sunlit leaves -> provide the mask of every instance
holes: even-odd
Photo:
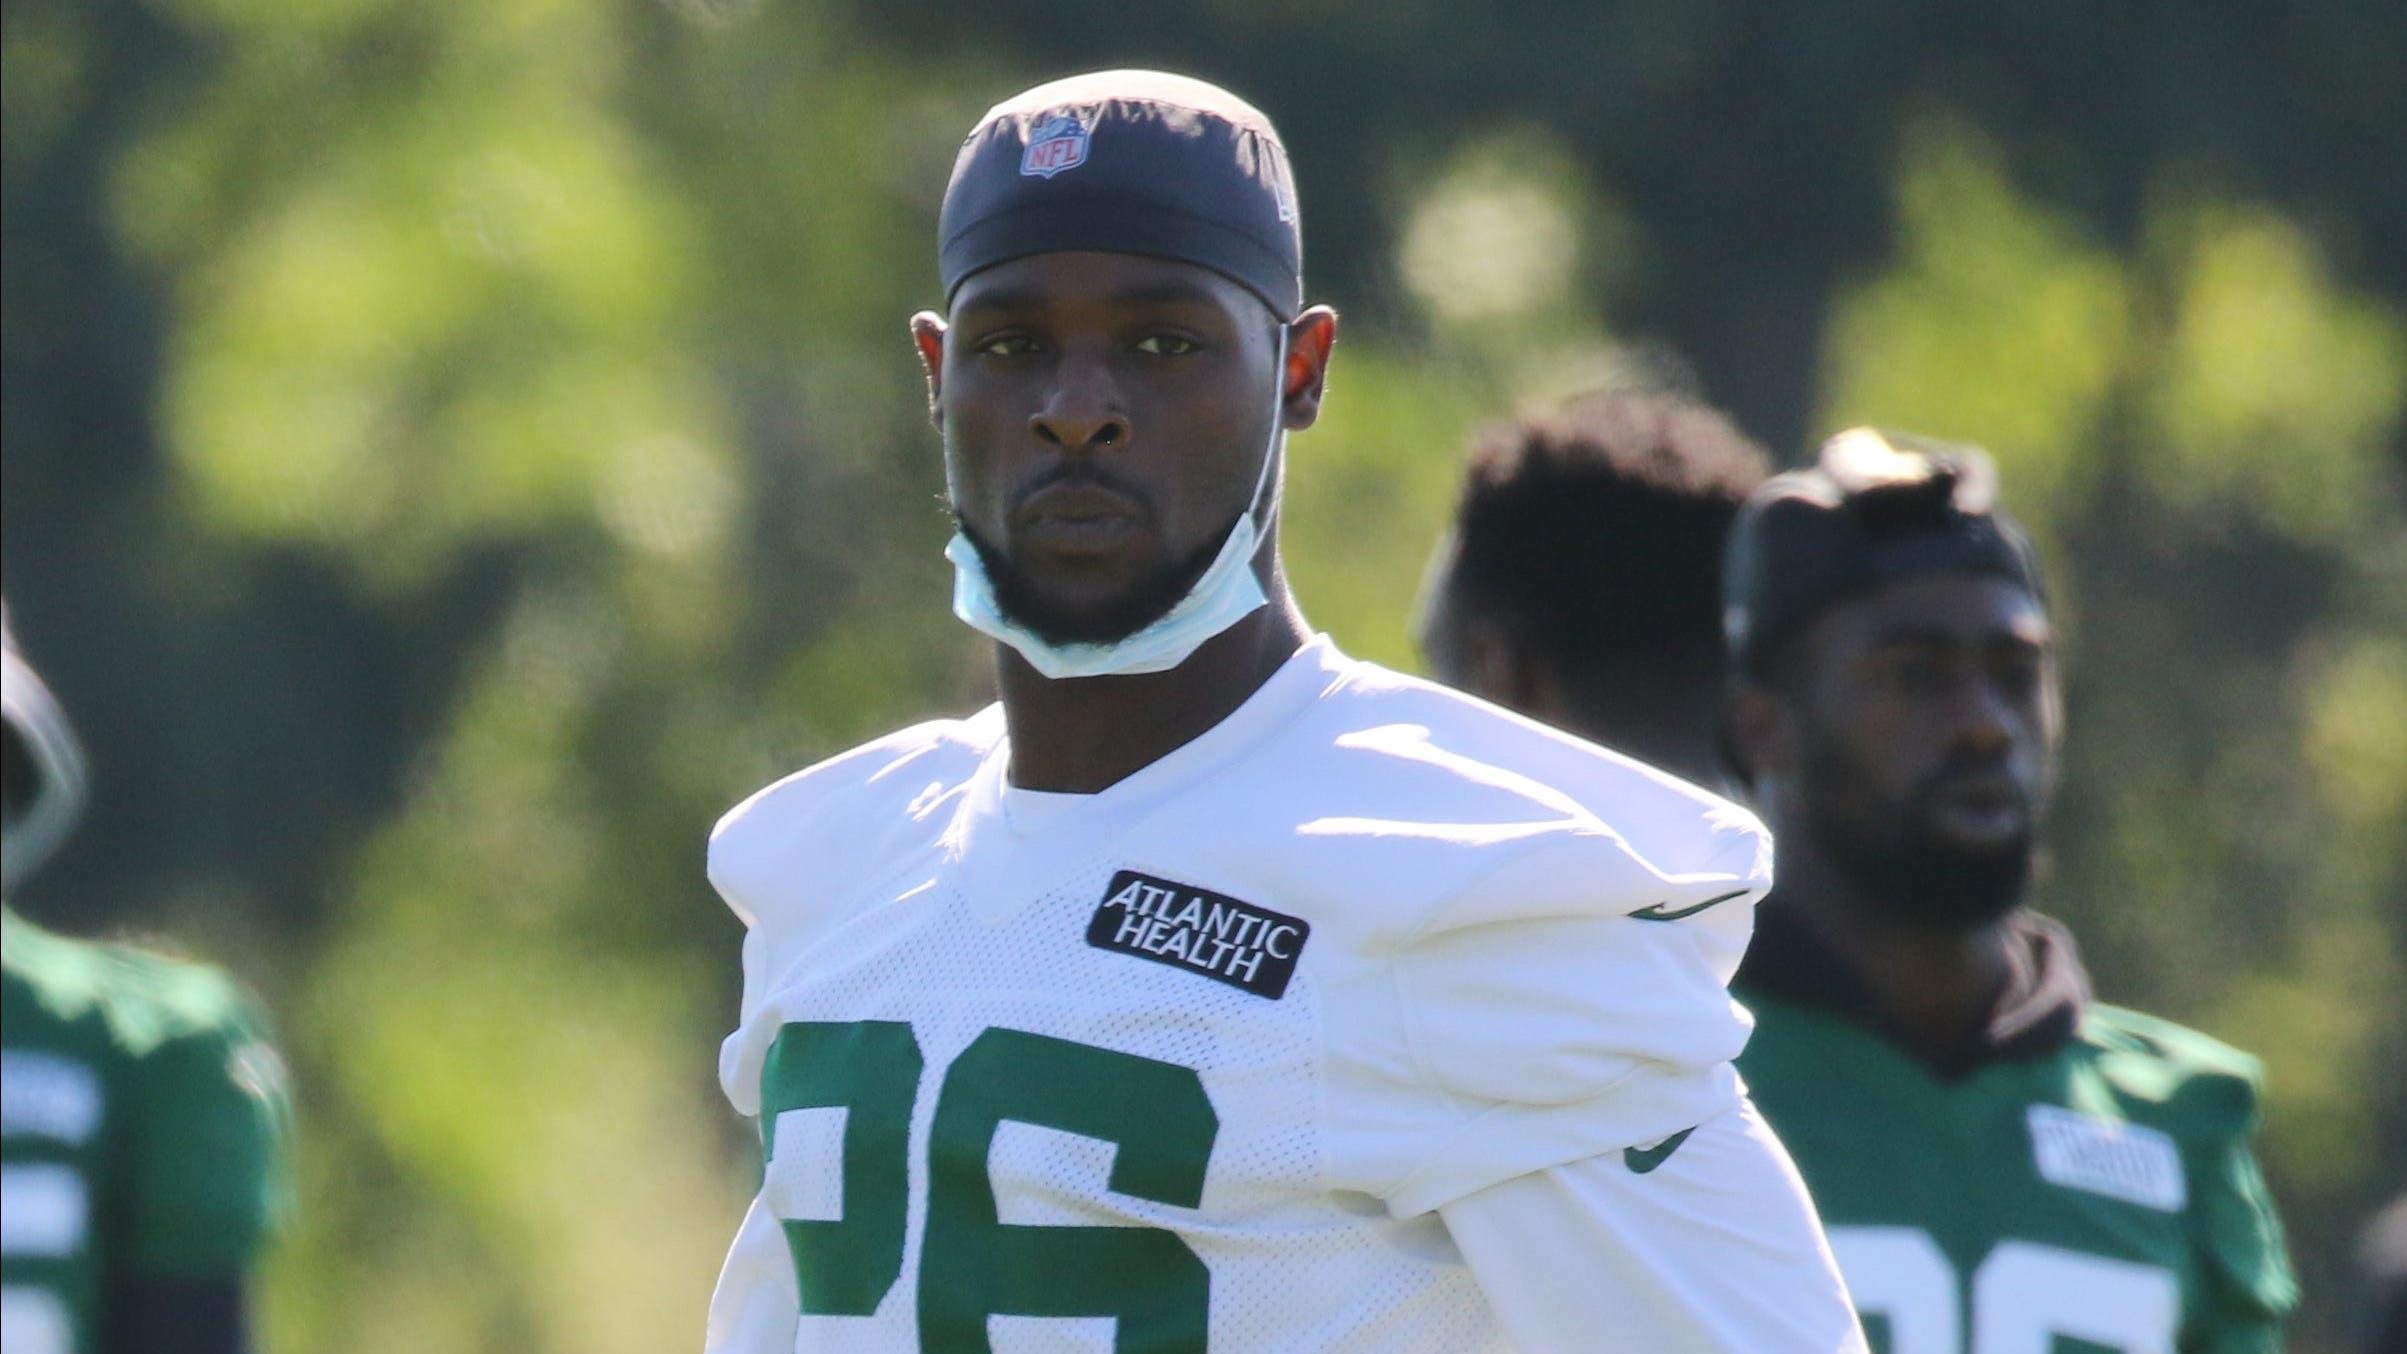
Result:
[[[2160,226],[2158,243],[2173,292],[2159,375],[2150,387],[2146,406],[2156,434],[2146,445],[2145,471],[2157,493],[2178,505],[2237,509],[2305,539],[2322,539],[2365,526],[2403,502],[2387,454],[2407,403],[2407,333],[2393,315],[2337,289],[2312,241],[2294,224],[2271,211],[2209,207],[2179,209]]]
[[[1314,429],[1290,438],[1287,496],[1281,519],[1282,539],[1296,591],[1309,618],[1357,656],[1409,668],[1418,663],[1408,633],[1412,601],[1426,563],[1448,515],[1468,430],[1484,410],[1484,386],[1466,374],[1366,343],[1341,345],[1323,418]]]
[[[654,956],[615,951],[594,901],[650,871],[622,872],[611,863],[613,798],[591,751],[626,671],[631,638],[599,595],[572,586],[533,589],[467,687],[448,734],[430,749],[406,809],[382,830],[361,862],[341,933],[310,974],[305,1014],[321,1067],[376,1149],[443,1210],[466,1220],[513,1277],[486,1332],[522,1322],[540,1349],[611,1351],[660,1349],[688,1338],[739,1194],[689,1041],[698,1026],[699,975]],[[667,858],[704,828],[706,811],[679,818],[655,801],[661,824],[641,855]],[[717,919],[699,885],[641,900],[700,924]],[[389,1283],[360,1276],[365,1301],[391,1301]]]
[[[1473,173],[1443,185],[1416,209],[1403,240],[1400,263],[1406,281],[1441,321],[1517,315],[1557,302],[1567,294],[1571,271],[1577,259],[1578,228],[1569,206],[1548,186],[1532,180]]]
[[[1897,179],[1897,261],[1844,298],[1831,325],[1823,423],[1830,428],[1869,423],[1982,444],[1999,460],[2010,505],[2044,523],[2079,497],[2100,465],[2091,445],[2128,351],[2130,300],[2117,260],[2069,221],[2015,186],[1996,144],[1956,118],[1934,113],[1913,127],[1903,147]]]
[[[383,91],[370,118],[329,117],[229,219],[178,216],[186,161],[222,169],[243,160],[246,119],[209,112],[245,100],[240,87],[213,91],[193,125],[172,125],[128,164],[117,198],[128,236],[189,259],[165,398],[166,437],[207,510],[238,531],[320,544],[368,572],[407,578],[437,564],[454,540],[512,536],[543,522],[589,520],[616,502],[615,526],[675,518],[684,537],[718,529],[727,517],[717,409],[701,376],[679,358],[672,323],[688,306],[690,231],[682,206],[651,189],[629,135],[608,113],[572,56],[586,44],[577,21],[536,16],[526,63],[498,85],[476,42],[427,48],[414,91]],[[656,519],[626,510],[623,491],[648,450],[671,451],[705,488],[700,497]],[[235,62],[254,99],[287,87],[291,73],[279,62]],[[356,63],[373,80],[375,64],[332,34],[318,44],[319,60]]]
[[[2407,635],[2394,634],[2362,636],[2330,666],[2311,690],[2305,747],[2308,763],[2314,770],[2330,813],[2355,827],[2407,832]]]
[[[1501,321],[1527,322],[1591,317],[1598,296],[1621,292],[1635,262],[1634,227],[1620,207],[1598,190],[1556,139],[1536,131],[1517,130],[1470,138],[1455,148],[1439,172],[1414,185],[1395,260],[1398,276],[1438,326]]]

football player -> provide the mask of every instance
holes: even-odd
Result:
[[[245,1278],[279,1209],[278,1130],[287,1117],[280,1068],[248,999],[217,971],[133,950],[58,937],[0,908],[0,1346],[9,1354],[232,1354],[247,1347]],[[10,898],[67,834],[81,808],[84,777],[76,742],[50,693],[22,658],[0,610],[0,692],[4,692],[5,891]]]
[[[991,110],[962,145],[941,212],[939,258],[948,314],[912,320],[946,454],[957,615],[997,643],[999,705],[895,733],[771,785],[728,814],[711,837],[709,876],[747,926],[741,1020],[721,1052],[725,1093],[758,1123],[765,1175],[713,1296],[708,1344],[728,1354],[840,1349],[1828,1351],[1862,1344],[1806,1196],[1730,1067],[1747,1027],[1724,990],[1767,882],[1767,839],[1745,812],[1636,763],[1440,688],[1350,660],[1306,626],[1286,588],[1276,545],[1285,435],[1317,417],[1337,318],[1303,302],[1297,205],[1284,148],[1261,113],[1217,87],[1154,72],[1109,72],[1038,87]]]
[[[2253,1059],[2195,1031],[2095,1001],[2070,934],[2030,906],[2034,838],[2055,777],[2063,720],[2055,645],[2038,564],[2025,535],[1997,503],[1991,465],[1979,451],[1859,428],[1827,442],[1815,467],[1774,478],[1753,496],[1733,529],[1724,581],[1735,684],[1728,725],[1733,759],[1778,838],[1779,879],[1738,987],[1760,1023],[1739,1066],[1810,1183],[1875,1348],[1894,1354],[2013,1354],[2071,1347],[2134,1354],[2251,1354],[2279,1349],[2279,1324],[2296,1299],[2279,1224],[2251,1151],[2261,1069]]]
[[[2032,831],[2052,780],[2062,717],[2039,573],[2020,530],[1995,506],[1987,462],[1976,452],[1859,430],[1833,441],[1817,469],[1773,481],[1750,508],[1726,583],[1740,668],[1731,747],[1778,832],[1780,881],[1739,978],[1760,1027],[1738,1064],[1812,1187],[1875,1346],[1889,1354],[1997,1354],[2079,1346],[2128,1353],[2275,1349],[2277,1319],[2293,1300],[2278,1228],[2248,1150],[2257,1072],[2250,1060],[2193,1032],[2092,1002],[2070,936],[2026,904]],[[1696,721],[1696,680],[1716,667],[1723,608],[1709,590],[1748,472],[1724,436],[1674,435],[1709,424],[1595,409],[1492,434],[1475,454],[1450,548],[1442,553],[1423,641],[1436,673],[1608,743],[1650,747],[1669,763],[1702,773],[1721,746]],[[1670,560],[1689,576],[1641,589]],[[1586,690],[1612,699],[1548,699]]]
[[[1466,464],[1453,523],[1432,561],[1415,629],[1423,657],[1439,680],[1706,785],[1721,779],[1718,733],[1724,679],[1719,587],[1722,545],[1741,502],[1770,473],[1764,452],[1718,410],[1668,391],[1628,390],[1590,395],[1541,415],[1495,424],[1477,435]]]

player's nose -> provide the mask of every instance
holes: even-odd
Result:
[[[1062,362],[1043,406],[1030,418],[1030,430],[1040,439],[1070,452],[1089,453],[1126,448],[1131,431],[1124,401],[1105,362],[1071,358]]]
[[[1961,683],[1951,711],[1953,740],[1959,749],[1995,756],[2013,752],[2027,731],[2012,700],[1987,681],[1976,679]]]

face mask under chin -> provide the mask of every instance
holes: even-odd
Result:
[[[957,517],[958,534],[973,548],[990,584],[995,606],[1005,620],[1043,641],[1059,645],[1108,645],[1128,638],[1162,619],[1191,593],[1242,521],[1242,513],[1184,557],[1166,562],[1119,597],[1094,605],[1075,608],[1052,603],[1001,548]]]

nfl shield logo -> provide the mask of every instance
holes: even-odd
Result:
[[[1045,121],[1033,131],[1023,154],[1020,172],[1023,176],[1049,178],[1083,164],[1087,157],[1090,137],[1085,127],[1074,118],[1067,116],[1056,116]]]

